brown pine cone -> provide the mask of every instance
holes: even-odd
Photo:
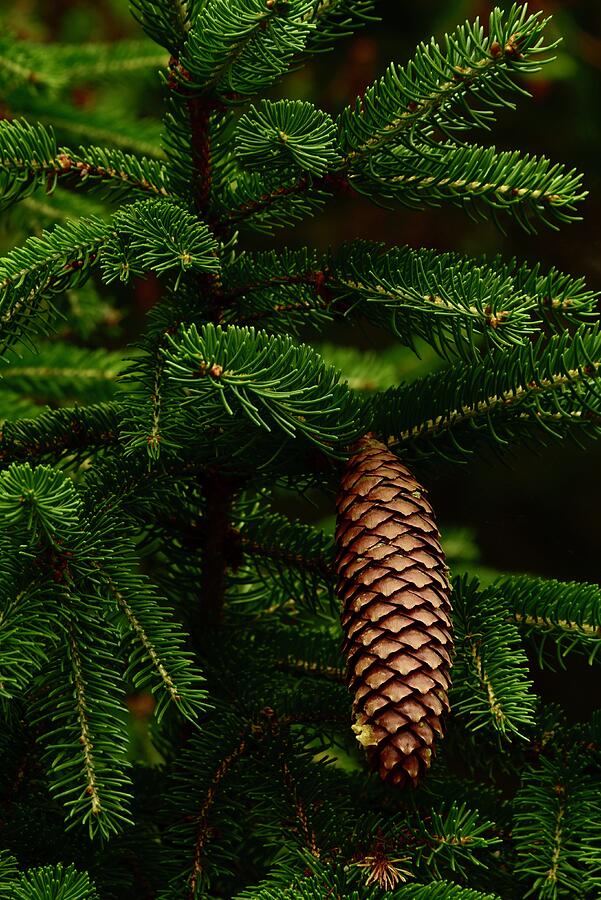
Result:
[[[403,787],[408,781],[415,787],[431,762],[435,735],[443,736],[441,715],[449,711],[448,694],[452,650],[450,589],[445,562],[433,513],[424,491],[403,463],[381,443],[367,435],[358,442],[357,451],[345,466],[337,501],[336,553],[337,591],[341,603],[349,688],[354,692],[354,731],[360,744],[367,749],[369,762],[384,780]]]

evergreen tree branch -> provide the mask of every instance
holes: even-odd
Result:
[[[365,193],[377,202],[420,206],[450,201],[476,215],[510,213],[526,228],[572,220],[584,192],[579,174],[547,160],[463,143],[471,127],[488,128],[498,107],[512,107],[521,79],[544,63],[543,16],[519,4],[463,26],[437,43],[422,44],[405,68],[393,66],[337,122],[305,101],[251,98],[373,16],[374,0],[131,0],[135,16],[159,47],[35,45],[0,35],[0,88],[8,107],[36,120],[0,122],[0,207],[20,203],[9,216],[13,231],[38,234],[0,261],[0,335],[11,353],[0,373],[0,543],[0,798],[3,839],[26,867],[53,858],[80,859],[90,874],[60,864],[22,871],[0,853],[0,897],[73,900],[142,893],[165,900],[219,896],[266,900],[378,900],[383,894],[427,900],[499,900],[500,896],[593,896],[601,883],[599,809],[594,780],[600,757],[600,721],[569,726],[546,704],[535,712],[522,641],[564,657],[575,650],[593,661],[601,641],[600,589],[509,575],[482,589],[463,578],[455,584],[455,720],[424,788],[405,798],[368,779],[353,750],[328,534],[273,512],[268,500],[283,488],[310,499],[340,483],[340,466],[362,434],[380,435],[405,457],[461,458],[480,446],[601,436],[601,334],[595,324],[597,296],[579,278],[517,263],[357,242],[324,254],[304,249],[246,253],[235,229],[293,225],[338,191]],[[387,329],[397,341],[379,356],[347,348],[302,345],[307,327],[342,320]],[[158,121],[137,121],[126,98],[140,97],[145,66],[159,66],[169,104],[159,152]],[[113,111],[110,92],[81,107],[77,83],[125,77],[135,82]],[[122,353],[83,349],[125,346],[144,304],[154,307],[119,394]],[[181,614],[210,681],[216,709],[207,715],[207,691],[177,619]],[[93,284],[94,267],[103,279],[136,287],[134,308],[123,302],[124,288]],[[519,737],[528,728],[530,745],[502,755],[500,738]],[[65,820],[102,839],[91,849],[85,835],[64,835]],[[130,282],[150,273],[165,277],[160,291]],[[508,792],[520,780],[511,826]],[[58,328],[57,341],[32,342]],[[59,408],[38,415],[42,399]]]
[[[364,158],[416,131],[423,138],[425,122],[431,128],[434,124],[445,133],[461,132],[473,125],[488,127],[492,112],[470,103],[470,96],[495,108],[503,105],[514,106],[505,96],[512,93],[528,93],[516,85],[516,75],[537,71],[542,64],[541,55],[553,47],[544,46],[542,34],[547,22],[539,12],[529,15],[527,5],[514,5],[506,15],[497,7],[491,12],[486,36],[479,20],[458,27],[454,33],[445,36],[445,46],[442,50],[434,40],[418,47],[415,56],[404,69],[391,65],[385,74],[351,107],[343,111],[338,120],[341,147],[349,164]]]
[[[95,217],[63,225],[59,224],[39,237],[30,237],[24,245],[9,252],[0,262],[0,343],[5,349],[33,334],[45,333],[52,324],[57,315],[54,298],[68,289],[85,283],[98,259],[100,249],[107,238],[108,228],[106,223]]]
[[[0,178],[0,208],[6,208],[18,200],[28,196],[38,188],[44,188],[48,194],[53,191],[59,179],[63,178],[72,181],[75,176],[78,184],[87,183],[121,191],[131,189],[165,195],[164,176],[162,164],[155,160],[136,157],[118,150],[106,150],[99,148],[80,148],[80,152],[58,147],[52,130],[23,121],[0,121],[0,160],[2,167]]]
[[[448,355],[455,352],[473,359],[476,335],[483,334],[489,346],[517,345],[537,329],[564,330],[567,324],[581,324],[594,315],[596,292],[588,290],[582,281],[551,269],[548,273],[511,261],[473,259],[452,253],[438,254],[431,250],[394,247],[368,242],[353,242],[320,258],[307,249],[242,253],[223,268],[221,303],[224,321],[240,324],[268,324],[271,330],[295,330],[312,322],[317,325],[332,318],[363,316],[386,328],[410,346],[418,335]]]
[[[70,84],[123,77],[124,74],[146,71],[166,65],[166,56],[146,41],[123,40],[104,44],[100,42],[85,44],[35,43],[28,41],[21,41],[13,34],[0,36],[0,82],[11,91],[21,87],[47,100],[49,95],[65,90]]]
[[[128,658],[128,667],[124,676],[137,690],[149,690],[159,697],[154,714],[159,723],[169,705],[173,704],[181,714],[195,722],[199,712],[205,705],[206,693],[202,687],[202,677],[193,664],[191,656],[184,649],[184,636],[159,603],[150,583],[136,572],[136,560],[132,550],[128,548],[129,539],[118,533],[123,530],[109,524],[111,540],[105,540],[96,578],[99,590],[108,597],[115,612],[113,618],[122,638]]]
[[[168,314],[167,320],[159,314],[157,328],[149,331],[141,341],[141,354],[127,371],[127,380],[132,386],[131,392],[132,402],[125,414],[122,433],[127,445],[129,453],[135,453],[138,448],[145,447],[150,460],[157,461],[161,455],[162,448],[168,450],[177,448],[177,442],[173,436],[173,417],[164,414],[165,410],[164,396],[167,391],[164,353],[167,345],[167,333],[179,325],[179,316]]]
[[[188,896],[189,900],[195,900],[200,883],[200,879],[203,871],[203,857],[209,834],[209,817],[221,782],[228,774],[230,770],[245,753],[248,745],[248,736],[243,736],[227,756],[222,759],[213,775],[211,783],[205,796],[201,803],[195,818],[195,835],[192,867],[189,879],[189,891]]]
[[[510,440],[541,441],[573,434],[577,437],[594,437],[599,431],[599,394],[595,377],[601,362],[601,337],[596,329],[581,329],[572,336],[565,333],[502,353],[491,353],[479,364],[454,366],[398,389],[392,389],[366,401],[365,413],[373,428],[381,434],[391,435],[388,440],[392,446],[404,445],[408,451],[420,454],[437,452],[454,458],[470,453],[475,438],[483,438],[497,446],[507,445]]]
[[[28,534],[28,542],[40,540],[54,547],[61,545],[65,539],[69,538],[79,522],[81,514],[81,502],[71,482],[60,472],[49,466],[40,465],[33,469],[28,463],[20,464],[14,463],[0,474],[0,515],[10,527],[18,529]]]
[[[48,650],[55,644],[61,632],[60,618],[54,607],[60,600],[56,586],[51,580],[23,585],[23,571],[11,572],[12,577],[17,579],[18,589],[7,580],[2,586],[2,598],[0,617],[0,696],[7,698],[19,697],[30,687],[32,680],[48,661]],[[14,547],[2,546],[5,569],[9,555],[14,553]]]
[[[283,659],[277,663],[278,668],[282,671],[293,674],[304,676],[306,675],[331,680],[337,683],[344,683],[345,679],[345,673],[343,667],[327,666],[321,666],[314,662],[303,659],[295,660]]]
[[[56,159],[57,166],[55,172],[58,177],[68,178],[72,176],[77,179],[76,186],[83,185],[101,186],[111,192],[129,193],[132,189],[145,195],[152,194],[161,197],[169,197],[169,192],[166,186],[166,174],[164,164],[158,160],[138,157],[130,153],[125,153],[118,149],[107,149],[95,146],[80,147],[78,153],[65,148],[59,148]]]
[[[55,183],[58,175],[56,160],[58,149],[51,130],[22,121],[12,122],[4,120],[0,122],[0,208],[5,208],[17,200],[27,196],[40,186],[51,190]]]
[[[474,217],[485,218],[489,210],[496,221],[498,211],[504,211],[512,215],[527,232],[535,232],[536,220],[557,231],[557,222],[576,221],[575,205],[585,198],[587,192],[582,188],[582,176],[573,169],[568,170],[561,164],[550,162],[547,158],[525,155],[517,151],[497,152],[495,148],[447,143],[433,145],[419,144],[386,153],[372,159],[348,179],[351,186],[368,196],[398,201],[415,209],[445,201],[464,207]]]
[[[260,0],[210,0],[197,24],[190,31],[176,71],[186,90],[198,93],[214,92],[221,99],[240,98],[257,93],[285,73],[293,59],[302,51],[313,26],[308,18],[314,0],[268,0],[267,4]]]
[[[94,884],[90,879],[88,873],[76,870],[72,864],[65,866],[60,862],[55,865],[29,869],[25,872],[21,873],[19,878],[12,886],[11,900],[45,900],[50,897],[62,900],[99,900],[99,895]]]
[[[171,54],[176,56],[186,41],[195,15],[202,7],[202,0],[157,0],[130,0],[130,7],[133,15],[146,33],[154,42],[166,48]]]
[[[188,270],[212,273],[218,270],[217,244],[207,227],[190,214],[166,200],[150,202],[145,201],[129,204],[115,213],[109,224],[95,217],[59,225],[37,237],[29,238],[25,245],[10,252],[0,263],[0,334],[5,333],[4,343],[6,347],[30,334],[46,330],[56,313],[52,298],[67,289],[82,284],[89,277],[91,268],[100,260],[105,280],[110,282],[118,277],[125,282],[134,274],[141,275],[151,271],[161,274],[175,270],[178,278]]]
[[[0,851],[0,896],[1,900],[10,900],[10,896],[14,889],[14,883],[19,876],[17,860],[4,849]]]
[[[370,22],[380,21],[378,17],[373,14],[375,0],[314,0],[310,20],[316,26],[309,36],[307,43],[307,50],[312,53],[328,51],[335,40],[351,35],[358,28]]]
[[[0,437],[0,464],[4,466],[14,461],[21,461],[52,456],[54,463],[66,455],[84,456],[119,444],[120,405],[114,402],[71,409],[63,409],[47,412],[33,419],[4,423]]]
[[[73,682],[79,730],[79,741],[82,746],[83,763],[86,785],[85,792],[90,798],[91,812],[93,816],[98,816],[102,810],[102,806],[98,790],[95,759],[92,748],[92,743],[88,719],[86,695],[80,653],[72,631],[69,632],[69,640],[70,654],[73,667]]]
[[[516,874],[528,889],[526,895],[553,898],[561,896],[588,896],[599,882],[601,867],[599,851],[601,844],[601,833],[598,825],[601,815],[597,786],[594,778],[586,769],[587,760],[574,752],[566,759],[548,759],[541,757],[537,767],[529,767],[524,773],[521,786],[514,800],[514,824],[512,832],[518,855]]]
[[[574,218],[574,204],[585,196],[580,185],[580,176],[548,161],[513,153],[498,153],[494,150],[439,142],[432,138],[433,123],[451,134],[474,124],[487,124],[490,112],[468,105],[466,90],[490,102],[493,107],[506,103],[498,90],[499,79],[505,88],[515,88],[512,71],[538,69],[539,62],[530,58],[544,50],[541,34],[544,24],[539,15],[528,16],[526,6],[513,6],[505,23],[498,8],[491,13],[489,38],[485,39],[478,20],[473,26],[467,24],[446,40],[448,60],[435,44],[421,47],[417,58],[406,71],[391,69],[356,108],[343,113],[339,120],[340,147],[344,157],[335,181],[345,174],[353,187],[364,193],[417,206],[446,199],[482,216],[490,206],[494,217],[500,208],[512,213],[527,230],[534,230],[533,216],[554,228],[554,219],[569,221]],[[306,193],[305,204],[317,198],[321,185],[303,176],[290,184],[252,189],[228,216],[234,222],[264,214],[272,204],[286,200],[300,206],[299,194]],[[407,126],[405,138],[388,147],[388,140],[402,135]]]
[[[502,593],[485,590],[479,593],[477,581],[464,578],[454,580],[453,599],[454,617],[453,622],[457,644],[457,652],[454,662],[454,684],[451,695],[451,704],[456,714],[464,718],[467,727],[476,730],[490,726],[502,737],[522,736],[523,729],[534,722],[535,699],[528,673],[526,656],[521,647],[520,635],[516,626],[508,621],[509,611]]]
[[[300,433],[319,446],[325,448],[358,428],[351,415],[355,410],[353,398],[346,388],[338,383],[338,373],[325,367],[316,354],[306,345],[296,345],[290,339],[270,336],[252,329],[231,327],[224,330],[207,324],[200,331],[193,325],[186,329],[182,328],[176,338],[169,336],[170,347],[165,352],[167,370],[172,383],[184,387],[187,393],[186,412],[195,429],[207,427],[211,413],[213,426],[224,417],[226,422],[237,408],[259,429],[282,429],[290,438]]]
[[[268,174],[241,171],[239,176],[231,180],[216,205],[214,224],[222,230],[244,224],[256,230],[271,233],[274,227],[281,227],[294,224],[303,217],[320,209],[334,187],[338,186],[339,180],[326,176],[317,178],[305,172],[298,176],[293,174],[284,179]]]
[[[238,122],[236,129],[236,154],[245,167],[264,169],[278,169],[285,173],[292,166],[320,177],[336,165],[337,153],[334,145],[335,127],[331,118],[308,102],[298,101],[279,101],[273,102],[262,100],[259,107],[253,106]]]
[[[188,271],[213,274],[219,270],[218,245],[208,228],[193,215],[176,205],[165,200],[157,201],[141,201],[124,206],[112,217],[111,234],[103,250],[101,262],[104,278],[109,283],[118,277],[123,281],[127,281],[134,275],[143,275],[150,270],[160,275],[174,270],[177,275],[175,285],[176,289],[182,275]]]
[[[277,590],[282,596],[313,608],[333,602],[332,591],[333,577],[331,568],[332,546],[331,538],[313,527],[289,520],[285,516],[263,511],[258,506],[245,514],[230,538],[231,556],[236,572],[238,584],[249,584],[258,579],[271,591]],[[239,600],[244,603],[244,593]],[[240,566],[243,558],[245,567]]]
[[[19,40],[16,35],[3,29],[4,33],[0,37],[0,84],[4,94],[23,87],[31,91],[37,91],[58,90],[65,77],[63,70],[52,60],[54,64],[48,65],[48,58],[44,52],[45,47]]]
[[[469,809],[466,803],[453,802],[447,806],[443,803],[442,808],[431,809],[431,816],[420,817],[414,824],[414,830],[409,839],[409,845],[413,851],[417,865],[425,867],[429,876],[439,879],[452,872],[466,880],[469,865],[478,864],[477,851],[497,847],[502,841],[494,832],[494,824],[480,816],[478,810]]]
[[[282,755],[281,764],[283,781],[288,797],[288,801],[292,803],[295,817],[302,842],[313,857],[319,860],[320,854],[316,834],[311,822],[307,809],[307,804],[302,795],[301,787],[295,777],[287,760]]]
[[[554,645],[556,658],[561,662],[571,652],[585,653],[592,664],[601,648],[601,589],[595,584],[538,579],[526,576],[513,576],[499,579],[487,592],[502,599],[510,610],[515,621],[522,632],[536,644],[541,665],[545,661],[548,642]]]
[[[122,708],[122,693],[117,686],[113,651],[92,607],[88,607],[84,600],[71,595],[77,620],[71,623],[68,644],[54,653],[47,670],[38,680],[38,692],[32,703],[32,721],[45,727],[52,721],[51,729],[44,731],[41,738],[52,791],[65,805],[72,825],[85,824],[91,836],[111,834],[122,830],[123,826],[131,823],[127,809],[129,795],[127,791],[126,760],[127,736]]]
[[[121,353],[78,348],[61,341],[39,345],[36,353],[20,350],[20,355],[5,366],[0,365],[0,392],[8,395],[13,403],[19,398],[31,398],[33,409],[43,403],[55,403],[62,406],[68,401],[100,402],[114,400],[118,389],[117,378],[124,365]]]
[[[43,721],[47,708],[44,703],[58,704],[58,713],[52,720],[59,723],[46,739],[59,737],[59,743],[51,743],[46,753],[53,787],[79,822],[88,823],[90,835],[120,830],[119,822],[127,820],[123,802],[124,770],[119,763],[125,742],[123,717],[117,702],[111,621],[121,633],[128,648],[129,663],[125,676],[136,686],[162,692],[155,712],[159,721],[168,703],[175,702],[180,712],[194,720],[205,699],[200,677],[182,647],[183,638],[158,605],[149,584],[135,574],[136,560],[132,550],[123,545],[123,529],[111,518],[102,515],[87,522],[81,497],[69,479],[59,472],[44,466],[13,465],[0,476],[0,513],[6,522],[26,534],[27,544],[15,533],[21,544],[39,552],[39,541],[47,545],[55,567],[54,579],[64,587],[60,598],[58,636],[48,665],[55,679],[46,684],[46,673],[38,675],[42,708],[38,715]],[[98,594],[110,602],[109,621],[102,623],[97,605]],[[73,750],[82,751],[81,770],[72,762],[65,761]],[[77,786],[78,770],[85,781],[83,790]],[[52,611],[41,620],[52,624]],[[75,733],[78,741],[67,741]],[[76,701],[74,711],[68,699]]]
[[[496,894],[485,893],[450,882],[435,881],[428,884],[418,884],[404,885],[397,889],[397,896],[409,900],[501,900]]]
[[[65,74],[65,80],[74,83],[91,82],[99,80],[119,80],[134,73],[149,71],[167,66],[167,55],[147,40],[133,40],[123,39],[105,43],[99,42],[76,44],[44,43],[41,49],[48,64],[60,69]]]
[[[168,790],[164,797],[167,827],[164,833],[164,850],[171,875],[168,886],[163,893],[164,900],[200,897],[216,875],[231,863],[230,853],[231,841],[240,835],[242,805],[237,797],[228,792],[228,784],[251,748],[253,741],[250,723],[241,723],[229,712],[221,709],[219,718],[205,724],[202,731],[195,732],[170,775]],[[223,821],[225,841],[221,842],[219,862],[214,861],[207,854],[207,847]],[[190,790],[189,776],[192,771],[196,773],[194,789]],[[234,816],[229,809],[224,821],[223,803],[233,808]]]

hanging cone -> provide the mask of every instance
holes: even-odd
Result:
[[[367,436],[358,441],[356,454],[346,463],[337,500],[336,555],[337,591],[341,604],[349,689],[354,693],[354,731],[360,744],[367,749],[369,762],[383,780],[401,786],[410,783],[415,787],[430,764],[436,735],[443,736],[441,716],[448,711],[449,672],[451,664],[450,584],[433,512],[424,491],[407,468],[381,443]]]

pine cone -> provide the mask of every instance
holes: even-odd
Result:
[[[347,681],[354,694],[354,731],[360,744],[367,749],[369,762],[384,780],[400,786],[416,785],[430,764],[435,736],[442,736],[441,714],[449,711],[448,696],[452,644],[448,577],[433,512],[422,488],[402,462],[382,444],[368,436],[358,441],[356,454],[346,464],[337,501],[336,556],[335,561],[348,667]]]

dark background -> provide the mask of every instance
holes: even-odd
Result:
[[[534,98],[517,98],[517,110],[500,112],[492,135],[476,132],[473,140],[545,155],[584,171],[590,195],[581,208],[583,221],[563,227],[558,233],[547,230],[531,237],[508,221],[504,236],[492,225],[472,222],[458,210],[446,208],[425,211],[383,210],[355,197],[340,201],[291,232],[277,235],[279,243],[328,245],[359,237],[491,255],[501,253],[586,276],[590,286],[601,291],[601,4],[592,0],[571,0],[563,3],[537,0],[530,7],[553,15],[549,38],[564,37],[555,61],[527,83]],[[571,580],[600,581],[601,501],[601,447],[583,452],[564,445],[548,449],[541,455],[519,451],[504,460],[475,460],[454,469],[428,469],[429,488],[443,524],[468,526],[473,530],[483,566],[504,571],[526,572]],[[282,95],[308,98],[334,113],[361,92],[391,61],[405,62],[416,43],[449,30],[464,19],[487,15],[492,4],[476,0],[422,1],[384,0],[376,5],[383,22],[366,27],[303,70],[289,76],[279,90]],[[128,17],[126,0],[0,0],[4,20],[21,36],[44,40],[107,40],[140,36],[136,24]],[[585,663],[540,684],[541,690],[561,695],[576,716],[586,712],[587,702],[573,687],[587,677]],[[161,103],[158,88],[148,88],[138,100],[149,112]],[[364,348],[378,349],[380,338],[368,332],[359,338]],[[73,85],[74,100],[93,106],[96,97],[89,91],[79,94]]]

